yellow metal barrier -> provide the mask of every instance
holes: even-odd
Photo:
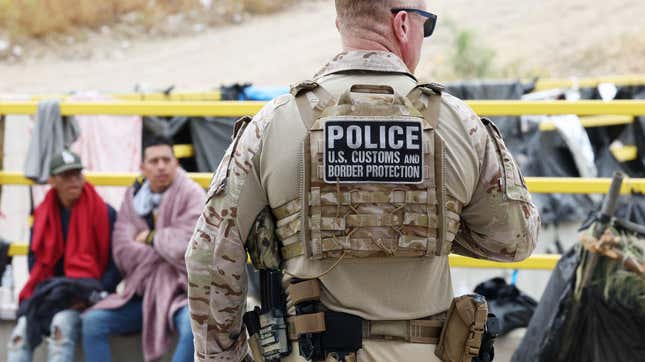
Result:
[[[580,117],[580,123],[585,128],[604,127],[630,124],[634,122],[634,117],[626,115],[600,115],[596,116]],[[637,158],[637,150],[636,146],[623,146],[619,147],[612,147],[611,151],[615,158],[620,162],[624,162],[631,161]],[[551,121],[544,121],[539,124],[539,130],[544,132],[557,130],[555,124]]]
[[[580,117],[581,125],[585,128],[612,126],[630,124],[634,122],[634,117],[627,115],[600,115],[594,116]],[[555,124],[550,121],[545,121],[540,123],[539,127],[540,131],[551,131],[556,130]]]
[[[174,153],[176,158],[189,158],[194,156],[195,155],[193,146],[189,144],[182,144],[180,145],[174,145],[173,150],[174,148]]]
[[[521,269],[544,270],[552,270],[555,266],[561,255],[534,255],[521,262],[509,263],[502,263],[476,259],[452,254],[449,257],[449,262],[451,267],[458,268],[485,268],[508,269]],[[9,250],[9,256],[19,256],[28,254],[28,244],[22,243],[11,243]]]
[[[559,255],[533,255],[521,262],[505,263],[496,262],[471,258],[453,254],[449,256],[450,266],[454,268],[474,268],[517,269],[546,270],[550,270],[554,269],[561,256]]]
[[[174,115],[235,117],[256,114],[265,102],[248,101],[244,102],[229,101],[205,102],[118,101],[120,102],[61,102],[61,111],[63,115],[107,114],[114,115],[148,115],[169,116]],[[466,101],[477,114],[489,116],[503,115],[558,114],[597,115],[645,115],[645,101],[637,100],[621,100],[612,102],[594,101],[579,101],[575,102],[561,101]],[[37,102],[0,102],[0,114],[34,114],[37,110]]]
[[[596,87],[602,83],[611,83],[620,86],[641,85],[645,85],[645,75],[627,75],[623,76],[610,76],[586,78],[582,78],[578,79],[574,78],[568,79],[549,79],[547,78],[538,80],[535,87],[535,91],[540,91],[561,88],[571,88],[575,87],[582,88]]]
[[[61,107],[62,113],[66,115],[97,114],[128,115],[172,115],[233,117],[257,113],[262,106],[263,102],[184,102],[180,104],[159,101],[131,102],[82,103],[64,102]],[[601,115],[608,114],[633,116],[645,114],[645,101],[620,101],[606,102],[592,101],[570,102],[552,101],[534,102],[502,101],[469,101],[468,103],[478,114],[485,115],[566,114],[591,115]],[[607,193],[611,179],[526,178],[528,186],[532,193]],[[552,269],[559,259],[559,255],[537,255],[518,263],[499,263],[451,255],[450,260],[451,267],[530,269]],[[97,186],[129,186],[137,175],[133,174],[113,174],[87,173],[87,179]],[[0,102],[0,114],[35,114],[37,107],[37,102]],[[631,122],[633,118],[629,117],[604,116],[586,120],[585,125],[591,127],[609,124],[623,124]],[[18,172],[0,172],[0,184],[28,185],[33,183]],[[633,191],[645,192],[645,179],[630,179],[623,184],[622,193],[629,193]],[[212,175],[208,173],[194,173],[189,175],[203,187],[208,187]],[[9,255],[26,255],[29,247],[25,244],[11,244]],[[194,151],[188,145],[179,145],[175,150],[179,155],[192,155]],[[194,98],[187,97],[185,100],[204,99],[206,93],[196,94]],[[141,95],[119,97],[123,99],[140,99]],[[149,95],[142,99],[168,99]],[[184,100],[178,97],[171,100]]]
[[[130,101],[176,101],[217,101],[221,100],[221,91],[212,91],[210,92],[173,92],[169,94],[161,93],[140,93],[118,94],[111,95],[115,98]]]
[[[539,177],[525,177],[530,193],[552,193],[575,194],[606,194],[609,189],[611,182],[611,178],[561,178]],[[624,181],[620,193],[625,195],[634,192],[644,193],[645,189],[645,179],[634,178],[630,179],[629,178]]]
[[[203,91],[201,92],[172,92],[169,94],[159,92],[145,93],[125,93],[107,94],[106,97],[111,97],[115,99],[127,101],[217,101],[221,100],[221,91]],[[41,94],[31,96],[30,99],[34,101],[38,101],[46,99],[56,99],[67,100],[74,97],[70,95],[58,94]],[[4,94],[0,94],[0,98],[10,99],[12,95]]]
[[[89,172],[85,174],[87,180],[96,186],[131,186],[135,179],[139,175],[132,173],[111,173]],[[19,172],[14,172],[0,171],[0,185],[29,185],[34,184],[32,180],[25,178],[23,174]],[[213,173],[189,173],[190,177],[202,186],[204,187],[208,187]]]
[[[611,147],[610,150],[614,156],[619,162],[623,162],[635,160],[638,156],[638,148],[634,145],[626,145],[628,146],[615,147]]]
[[[466,101],[477,114],[489,116],[512,115],[538,115],[542,114],[555,115],[563,114],[590,115],[604,115],[608,114],[617,115],[640,115],[645,114],[645,101],[635,100],[628,100],[624,101],[613,101],[609,102],[597,101],[579,101],[575,102],[561,101]]]
[[[208,116],[235,117],[256,114],[265,103],[249,101],[244,102],[230,101],[206,102],[179,102],[157,101],[118,101],[116,102],[61,102],[61,111],[62,115],[92,115],[96,114],[113,115],[137,115],[146,116],[150,115],[165,116]],[[37,110],[37,102],[0,102],[0,114],[34,114]]]
[[[8,252],[9,257],[15,256],[26,255],[28,254],[29,245],[28,244],[20,243],[11,243]]]
[[[531,193],[556,193],[579,194],[606,194],[612,179],[607,178],[559,178],[537,177],[526,177],[526,182]],[[94,186],[130,186],[133,182],[137,175],[133,173],[103,173],[87,172],[86,177]],[[0,171],[0,185],[29,185],[34,183],[30,180],[25,178],[23,174],[19,172]],[[632,192],[638,192],[645,193],[645,179],[632,178],[624,180],[621,192],[628,195]],[[205,188],[209,186],[212,177],[212,173],[190,173],[189,175],[192,179]]]
[[[535,90],[540,91],[561,88],[571,88],[575,87],[582,88],[596,87],[602,83],[610,83],[618,86],[645,85],[645,75],[621,75],[617,76],[588,77],[580,78],[550,78],[538,79],[535,85]],[[112,97],[123,100],[135,100],[158,101],[168,100],[173,101],[216,101],[221,99],[221,91],[183,92],[178,91],[167,94],[158,92],[154,93],[133,93],[111,94]],[[65,98],[65,96],[57,95],[37,95],[31,98],[37,100],[55,98]]]

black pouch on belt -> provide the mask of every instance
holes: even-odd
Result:
[[[302,333],[298,335],[298,341],[301,356],[310,361],[322,361],[330,354],[334,356],[337,361],[344,361],[346,356],[356,352],[362,347],[362,319],[356,316],[344,313],[326,311],[324,314],[324,330],[316,333]]]
[[[350,314],[327,311],[325,317],[326,330],[322,334],[322,345],[326,354],[335,354],[338,360],[343,360],[344,356],[357,352],[362,346],[362,318]]]

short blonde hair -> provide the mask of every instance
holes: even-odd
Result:
[[[335,0],[337,17],[341,25],[348,27],[362,26],[377,22],[382,22],[388,19],[391,15],[391,9],[399,7],[417,7],[423,4],[423,0]]]
[[[354,21],[365,20],[377,21],[386,19],[390,14],[390,7],[394,1],[390,0],[336,0],[335,3],[338,20],[344,25],[351,26]]]

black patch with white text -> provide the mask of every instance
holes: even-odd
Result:
[[[324,148],[323,152],[324,178],[325,183],[390,183],[417,184],[423,182],[423,147],[422,136],[423,132],[421,122],[417,121],[388,121],[329,120],[324,123]]]

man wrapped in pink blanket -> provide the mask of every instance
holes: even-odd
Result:
[[[144,145],[141,170],[145,178],[128,189],[118,214],[114,232],[113,251],[115,263],[123,275],[123,286],[96,305],[83,315],[83,346],[86,359],[99,362],[112,360],[108,336],[142,331],[143,354],[146,361],[158,360],[169,350],[171,333],[178,332],[179,338],[173,357],[174,362],[193,361],[194,350],[187,306],[187,274],[184,259],[184,253],[205,200],[205,191],[180,169],[169,139],[157,138]]]

